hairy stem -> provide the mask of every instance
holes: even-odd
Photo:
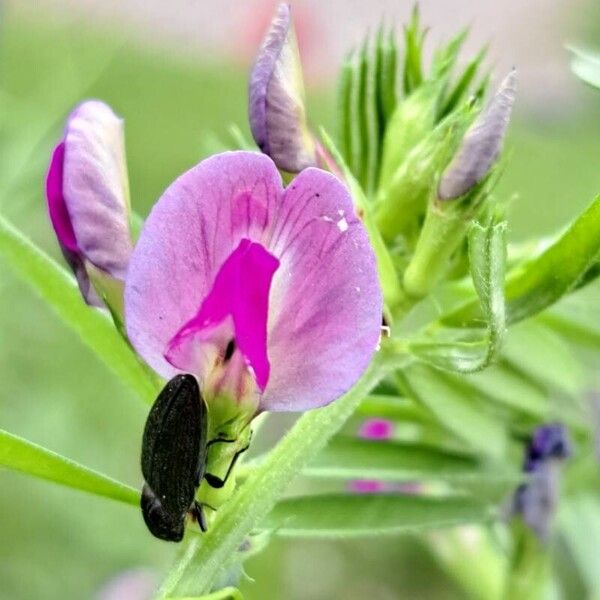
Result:
[[[194,538],[164,582],[159,592],[159,598],[177,595],[203,594],[211,591],[227,566],[234,562],[237,551],[244,538],[269,512],[292,479],[309,461],[313,459],[352,414],[362,399],[374,388],[384,375],[384,358],[380,353],[354,388],[329,406],[308,412],[301,417],[289,432],[258,467],[253,471],[240,489],[218,513],[209,531],[200,538]]]

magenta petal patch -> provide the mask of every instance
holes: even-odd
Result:
[[[65,150],[65,144],[62,140],[56,147],[53,152],[46,180],[46,191],[49,215],[60,245],[70,251],[75,252],[79,251],[71,219],[68,212],[63,193],[63,173]]]
[[[197,364],[198,358],[202,359],[207,354],[190,349],[188,345],[217,344],[224,350],[226,344],[234,340],[222,339],[217,341],[214,334],[223,336],[222,331],[215,331],[215,327],[229,317],[233,320],[235,345],[240,349],[247,363],[253,370],[256,382],[260,390],[264,390],[268,381],[270,368],[267,352],[267,329],[269,294],[272,278],[279,265],[279,261],[259,244],[243,238],[238,246],[227,259],[218,271],[212,288],[204,300],[197,314],[180,329],[170,342],[165,356],[176,368],[194,372],[203,367]]]
[[[394,424],[392,421],[385,419],[374,418],[365,421],[360,428],[359,433],[359,437],[366,439],[377,440],[387,440],[394,436]]]

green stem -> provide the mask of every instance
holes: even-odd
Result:
[[[453,210],[454,207],[439,207],[433,203],[429,208],[414,254],[404,274],[404,289],[411,296],[415,298],[422,298],[428,295],[444,274],[448,268],[451,257],[465,236],[469,221],[460,210]]]
[[[219,511],[210,530],[204,536],[191,538],[190,544],[163,584],[158,594],[159,598],[171,597],[175,591],[178,595],[200,594],[210,592],[227,566],[231,563],[245,537],[269,512],[292,479],[309,461],[313,459],[352,414],[361,401],[385,375],[384,353],[380,353],[354,388],[339,399],[326,407],[305,413],[262,463],[253,471],[239,491]]]
[[[506,583],[505,598],[522,598],[528,600],[539,600],[545,597],[550,581],[551,576],[548,550],[536,536],[520,519],[516,517],[511,524],[510,530],[513,544],[511,563]]]

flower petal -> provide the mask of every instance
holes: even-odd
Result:
[[[345,186],[334,176],[322,170],[310,168],[298,175],[286,189],[271,240],[267,247],[280,261],[280,266],[273,279],[271,298],[268,347],[271,364],[270,379],[260,403],[260,409],[290,411],[306,410],[328,404],[351,388],[369,364],[378,344],[382,319],[383,301],[373,252],[362,222],[355,216],[352,200]]]
[[[108,106],[102,102],[93,100],[85,102],[75,109],[68,119],[64,141],[63,185],[62,192],[79,251],[83,257],[99,269],[118,279],[124,280],[132,247],[129,229],[129,202],[122,120],[118,118]],[[54,179],[52,167],[48,175]]]
[[[243,238],[260,241],[269,224],[283,190],[280,176],[272,162],[267,156],[249,152],[228,152],[211,157],[186,172],[168,188],[150,213],[131,258],[125,291],[125,313],[128,336],[135,348],[151,367],[167,379],[179,371],[163,357],[174,335],[195,316],[213,287],[218,271]]]
[[[85,267],[84,260],[80,252],[63,194],[63,175],[65,148],[64,140],[55,147],[53,152],[46,181],[46,193],[49,216],[57,237],[62,254],[69,265],[75,276],[82,295],[86,302],[92,306],[104,306],[91,283]]]
[[[214,330],[216,325],[225,320],[228,316],[232,316],[235,343],[252,369],[259,389],[263,391],[268,381],[270,368],[267,352],[267,328],[269,292],[273,275],[279,265],[279,261],[265,250],[261,245],[244,238],[222,266],[216,276],[213,287],[203,301],[199,311],[175,336],[169,344],[166,358],[175,366],[185,371],[201,373],[203,365],[189,364],[187,357],[202,356],[185,348],[187,344],[202,343],[199,337],[204,336],[211,340],[206,334]],[[184,361],[181,360],[181,350],[184,350]],[[232,342],[231,338],[222,345]]]
[[[272,278],[269,299],[267,346],[270,372],[259,409],[301,411],[329,403],[349,389],[361,375],[375,351],[379,337],[383,305],[373,253],[361,222],[354,215],[352,202],[346,188],[333,176],[317,169],[307,169],[295,179],[284,193],[275,164],[265,155],[246,152],[232,152],[214,156],[191,169],[170,186],[149,215],[132,256],[125,288],[125,311],[128,336],[138,353],[158,372],[168,378],[178,371],[163,357],[172,339],[198,312],[214,286],[219,270],[244,238],[259,244],[280,263]],[[259,334],[250,330],[247,337],[258,340]]]
[[[63,191],[63,173],[65,149],[64,141],[61,141],[55,148],[53,152],[46,182],[46,191],[49,215],[60,245],[68,250],[72,252],[79,252],[79,249],[69,214],[65,202]]]
[[[277,12],[257,57],[250,76],[249,87],[249,120],[253,136],[260,149],[271,157],[279,168],[294,173],[316,164],[315,144],[309,131],[306,122],[301,64],[294,29],[292,24],[290,6],[284,3],[279,5]]]

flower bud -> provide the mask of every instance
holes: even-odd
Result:
[[[520,515],[525,523],[543,543],[550,537],[552,523],[557,506],[559,493],[559,463],[567,458],[571,453],[571,446],[565,427],[560,424],[551,424],[538,427],[535,431],[525,453],[523,470],[529,477],[528,481],[520,486],[515,494],[513,506],[513,513]]]
[[[92,100],[80,104],[68,117],[64,136],[54,150],[47,175],[46,190],[49,215],[62,252],[74,273],[85,301],[90,305],[102,306],[104,302],[117,311],[122,303],[122,291],[132,246],[129,228],[129,196],[126,170],[122,120],[103,102]]]
[[[468,130],[455,157],[443,173],[438,188],[438,200],[452,200],[464,195],[485,179],[499,156],[515,99],[517,78],[514,68],[503,81],[493,99]]]
[[[304,89],[298,48],[291,18],[290,5],[280,4],[259,52],[251,72],[249,84],[249,118],[252,134],[257,144],[263,152],[271,157],[279,169],[294,173],[316,164],[315,143],[307,127],[304,100]]]
[[[407,158],[410,153],[435,127],[437,107],[442,87],[440,82],[434,82],[421,86],[396,107],[386,128],[383,144],[383,152],[379,183],[380,187],[385,189],[396,172]]]

